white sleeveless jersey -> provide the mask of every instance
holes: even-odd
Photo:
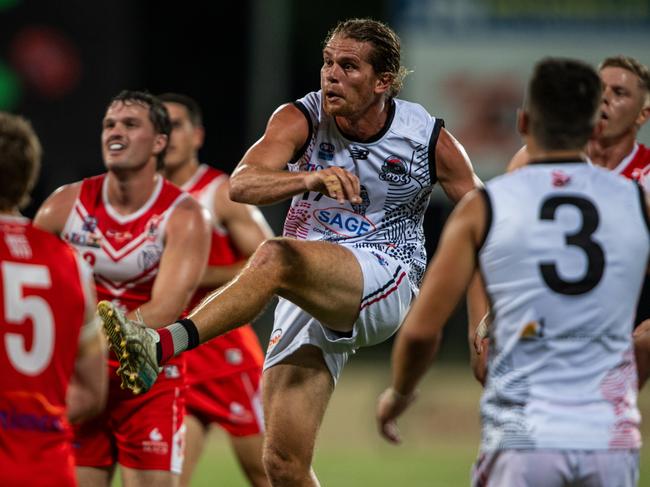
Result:
[[[633,319],[650,251],[650,225],[644,212],[643,193],[636,184],[607,171],[584,163],[551,161],[547,163],[535,163],[511,174],[495,178],[487,184],[488,220],[486,239],[479,253],[479,260],[494,318],[490,331],[491,344],[486,387],[481,402],[483,452],[504,449],[635,449],[640,447],[639,414],[637,407],[637,379],[632,340]]]
[[[299,239],[328,241],[359,248],[374,249],[388,254],[404,263],[409,270],[409,281],[415,290],[419,285],[426,263],[426,255],[424,245],[423,218],[435,179],[435,145],[444,121],[433,117],[420,105],[396,99],[392,103],[392,107],[385,128],[372,140],[360,142],[349,139],[339,130],[334,119],[322,111],[321,91],[310,93],[294,104],[305,114],[310,126],[310,136],[300,157],[288,165],[290,171],[316,171],[330,167],[338,166],[358,176],[360,180],[362,203],[353,205],[348,202],[340,204],[335,200],[314,191],[294,196],[284,226],[284,235]]]
[[[65,224],[62,237],[76,247],[93,268],[98,298],[110,300],[130,311],[150,300],[152,287],[158,271],[159,262],[163,252],[165,228],[170,215],[179,202],[190,196],[160,177],[149,200],[135,213],[128,215],[119,215],[109,203],[106,194],[106,174],[83,180],[80,193]]]

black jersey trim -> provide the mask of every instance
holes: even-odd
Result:
[[[428,149],[428,158],[429,170],[431,181],[431,185],[434,185],[437,181],[437,173],[435,155],[435,150],[439,136],[441,130],[445,125],[444,119],[436,118],[429,142]]]
[[[552,158],[546,159],[538,159],[532,160],[528,163],[529,165],[550,164],[569,164],[582,163],[586,164],[588,162],[583,159],[574,159]]]
[[[490,197],[486,189],[484,187],[478,189],[479,193],[483,198],[485,205],[485,226],[484,233],[481,239],[477,248],[477,256],[482,249],[487,239],[489,233],[491,229],[493,221],[493,209]]]
[[[640,198],[641,207],[641,211],[649,233],[650,233],[650,217],[648,213],[645,195],[645,191],[638,182],[635,181],[638,191]]]
[[[301,111],[305,117],[307,121],[309,130],[308,136],[305,142],[298,152],[293,156],[289,163],[292,164],[296,163],[305,153],[309,145],[313,135],[313,123],[309,112],[305,106],[299,101],[296,101],[292,104]]]
[[[368,144],[373,143],[381,139],[387,132],[392,124],[395,115],[396,109],[396,105],[392,97],[389,102],[390,104],[389,108],[389,112],[385,123],[381,130],[370,138],[363,140],[356,138],[350,135],[343,131],[336,121],[336,117],[333,117],[334,122],[339,132],[343,137],[351,142],[355,142],[363,144]]]

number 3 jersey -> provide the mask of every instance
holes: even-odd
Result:
[[[402,262],[410,269],[409,278],[412,288],[418,288],[426,263],[426,254],[424,246],[423,218],[435,179],[435,145],[444,122],[429,115],[423,106],[397,99],[391,100],[391,108],[385,127],[373,139],[360,142],[346,137],[339,129],[334,119],[322,110],[321,91],[310,93],[295,103],[308,120],[311,134],[300,157],[288,166],[290,171],[316,171],[336,166],[358,176],[361,186],[361,204],[341,203],[320,193],[310,192],[294,196],[284,226],[284,236],[308,240],[322,240],[386,253]]]
[[[486,238],[479,254],[480,267],[492,307],[493,319],[487,383],[481,402],[482,424],[482,450],[547,448],[588,450],[609,449],[635,449],[640,447],[639,414],[637,407],[637,378],[631,334],[634,314],[649,257],[650,235],[642,189],[638,185],[605,170],[580,162],[536,162],[513,173],[493,179],[486,186],[487,218]]]

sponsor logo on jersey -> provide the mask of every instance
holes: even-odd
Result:
[[[74,245],[98,248],[100,247],[101,238],[99,235],[93,234],[71,232],[68,234],[64,234],[63,238],[69,242]]]
[[[567,185],[571,180],[571,176],[560,170],[556,170],[551,172],[552,185],[556,187],[562,187]]]
[[[87,215],[82,218],[82,231],[87,232],[94,233],[97,227],[97,220],[93,216]]]
[[[367,160],[369,155],[369,150],[355,146],[350,146],[348,150],[349,150],[350,157],[356,160]]]
[[[133,237],[132,233],[128,231],[124,232],[112,230],[113,229],[109,229],[105,232],[107,237],[113,240],[117,243],[121,243],[128,240],[131,240]]]
[[[153,441],[161,441],[163,438],[162,434],[159,431],[157,427],[152,430],[151,431],[149,435],[149,439]]]
[[[229,404],[230,417],[229,419],[233,422],[240,423],[250,423],[253,419],[252,414],[241,404],[235,401],[234,401]]]
[[[158,265],[162,254],[162,250],[159,246],[155,245],[149,245],[141,250],[138,256],[138,264],[142,270],[146,270]]]
[[[520,338],[523,340],[528,340],[540,338],[544,336],[543,329],[544,331],[544,320],[538,321],[531,321],[526,324],[522,329],[520,333]]]
[[[326,208],[314,210],[313,215],[316,220],[323,226],[329,230],[339,235],[350,237],[357,237],[375,229],[375,225],[368,219],[364,216],[344,208]]]
[[[175,365],[165,365],[163,368],[164,374],[167,379],[176,379],[181,377],[180,369]]]
[[[322,142],[319,147],[318,154],[318,158],[327,161],[332,161],[334,157],[334,153],[335,149],[333,144],[326,142]]]
[[[282,329],[275,329],[271,334],[269,341],[268,347],[267,348],[267,352],[269,352],[280,340],[282,336]]]
[[[232,365],[240,365],[243,361],[243,354],[239,348],[230,348],[225,351],[225,358],[226,362]]]
[[[239,403],[234,401],[230,403],[229,407],[231,414],[235,415],[240,416],[245,412],[245,408]]]
[[[147,237],[147,239],[152,241],[157,239],[158,234],[160,225],[162,221],[162,215],[153,215],[149,220],[146,225],[145,230]]]
[[[22,413],[13,409],[0,410],[0,430],[9,431],[23,431],[46,432],[59,432],[64,431],[64,427],[61,418],[47,414],[43,415],[31,413]]]
[[[402,159],[394,155],[389,155],[384,161],[381,168],[381,172],[379,176],[380,180],[399,185],[405,185],[410,179],[410,175],[409,175],[406,162]]]
[[[365,186],[361,185],[360,190],[360,195],[362,202],[358,204],[352,204],[353,211],[358,214],[365,215],[368,207],[370,203],[368,192]]]
[[[310,163],[306,163],[302,166],[301,170],[303,170],[309,172],[318,171],[324,169],[324,166],[319,164]]]
[[[144,452],[151,453],[159,455],[164,455],[168,454],[169,450],[168,442],[164,441],[163,436],[157,427],[155,427],[150,431],[148,440],[144,440],[142,443],[142,448]]]

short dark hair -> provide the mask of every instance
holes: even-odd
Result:
[[[138,104],[148,107],[149,117],[156,133],[166,135],[168,141],[171,134],[172,127],[168,111],[160,99],[145,91],[123,90],[119,94],[112,98],[108,106],[110,107],[113,103]],[[164,168],[164,159],[168,145],[157,155],[157,170]]]
[[[377,75],[388,74],[392,77],[391,87],[388,92],[388,97],[393,98],[400,92],[404,79],[408,73],[407,69],[401,65],[401,42],[399,36],[386,23],[367,18],[354,18],[340,22],[328,32],[323,44],[324,48],[336,35],[355,40],[359,42],[367,42],[373,46],[369,61]]]
[[[23,117],[0,111],[0,210],[7,211],[23,207],[29,202],[29,195],[38,177],[40,170],[42,151],[40,142],[30,123]]]
[[[201,127],[203,124],[202,112],[198,103],[194,99],[187,95],[179,93],[168,92],[158,95],[158,98],[165,103],[175,103],[184,106],[187,110],[190,121],[194,127]]]
[[[630,56],[619,55],[605,58],[600,64],[598,70],[600,71],[608,67],[616,67],[624,69],[636,75],[639,81],[639,85],[646,93],[646,104],[650,102],[650,69],[636,59]]]
[[[545,58],[537,63],[529,83],[526,104],[526,108],[530,117],[530,133],[543,148],[553,150],[569,150],[583,148],[592,134],[596,121],[602,93],[602,84],[597,72],[589,65],[581,61],[564,58]]]

